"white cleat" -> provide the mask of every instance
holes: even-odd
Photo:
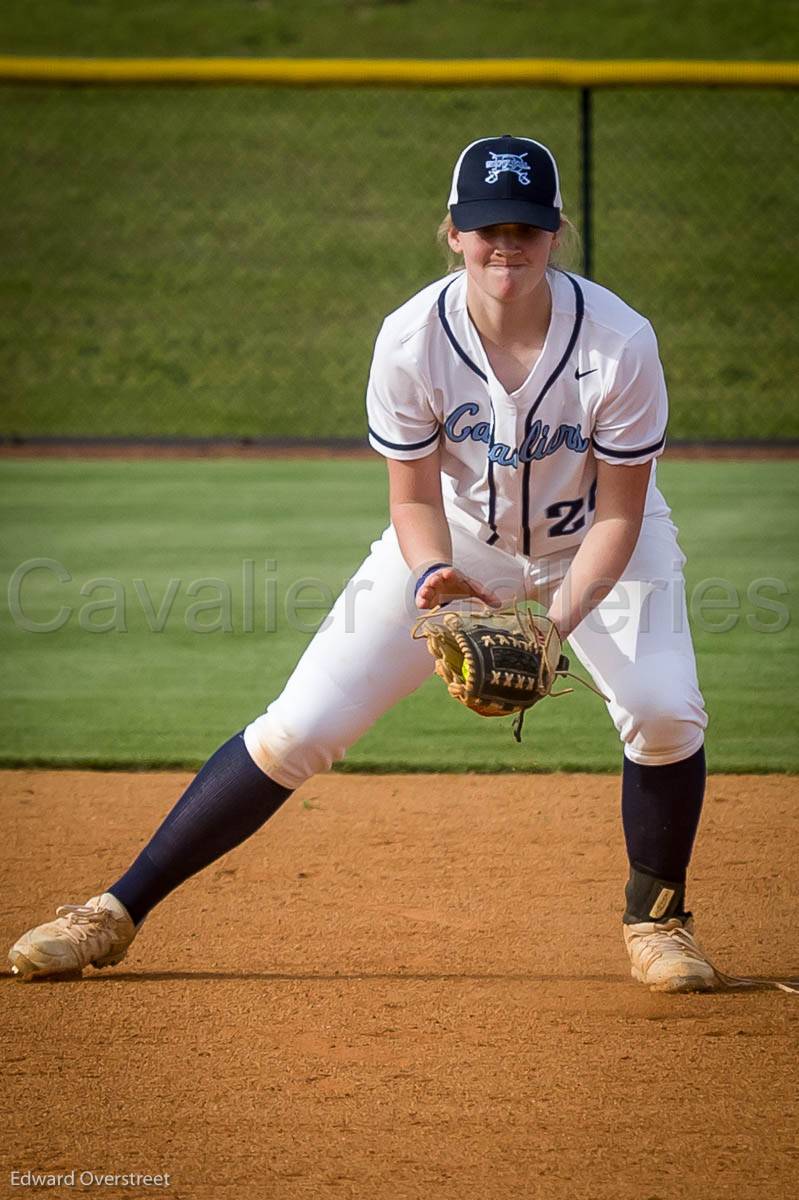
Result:
[[[123,905],[110,892],[89,899],[84,905],[63,905],[56,910],[56,920],[39,926],[27,932],[14,944],[8,955],[13,975],[24,981],[36,977],[81,975],[84,966],[102,967],[116,965],[124,958],[137,930]]]
[[[689,916],[683,921],[675,917],[664,922],[628,924],[623,925],[624,939],[631,962],[631,976],[648,987],[651,991],[682,992],[711,991],[724,983],[695,940],[693,919]]]

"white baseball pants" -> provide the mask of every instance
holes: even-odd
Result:
[[[413,599],[414,579],[401,554],[394,530],[389,526],[343,592],[303,654],[280,696],[244,730],[245,745],[259,767],[284,787],[296,788],[315,773],[329,769],[385,711],[420,686],[435,668],[425,642],[412,640],[409,630],[421,614]],[[685,602],[684,561],[673,523],[665,517],[646,517],[633,555],[617,587],[576,628],[569,639],[570,647],[609,701],[607,707],[630,759],[645,766],[673,763],[691,756],[702,746],[707,719],[699,689]],[[532,560],[486,545],[469,532],[452,525],[453,557],[458,568],[492,588],[503,600],[528,599],[547,605],[562,581],[575,550],[565,557]]]

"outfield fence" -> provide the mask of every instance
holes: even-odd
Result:
[[[364,431],[363,396],[372,345],[383,315],[447,268],[434,231],[444,212],[452,163],[466,141],[507,131],[539,138],[554,150],[561,166],[565,209],[583,235],[567,266],[613,288],[653,319],[670,388],[672,441],[783,442],[799,440],[799,351],[794,333],[799,196],[797,144],[799,64],[715,63],[441,62],[322,60],[0,60],[0,165],[4,186],[0,328],[0,439],[103,438],[362,439]]]

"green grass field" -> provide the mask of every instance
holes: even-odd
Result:
[[[445,269],[433,233],[444,209],[452,161],[464,143],[487,132],[532,131],[558,152],[567,211],[579,220],[578,97],[574,90],[144,89],[0,88],[0,169],[5,184],[0,226],[4,270],[0,274],[0,435],[172,435],[325,438],[362,436],[362,396],[373,341],[383,315]],[[793,326],[797,242],[796,93],[619,89],[595,96],[595,275],[653,318],[659,336],[672,399],[671,437],[777,439],[799,436],[799,356]],[[719,3],[573,3],[351,3],[112,4],[37,0],[6,6],[0,44],[3,53],[345,55],[792,58],[799,50],[794,4],[775,3],[738,8]]]
[[[120,5],[111,0],[6,0],[0,34],[0,54],[114,55],[478,57],[661,57],[789,59],[797,54],[796,0],[763,0],[750,7],[733,7],[725,0],[671,0],[666,7],[643,0],[581,0],[565,5],[549,0],[343,0],[194,0],[190,6],[175,0],[142,0]]]
[[[295,626],[316,627],[326,607],[299,609],[290,623],[284,606],[292,583],[302,603],[336,595],[385,523],[385,469],[379,461],[204,461],[102,462],[5,460],[0,465],[3,519],[2,570],[6,595],[0,630],[6,685],[0,741],[0,762],[6,765],[196,766],[229,734],[243,725],[278,692],[310,635]],[[709,709],[708,757],[712,771],[797,771],[798,767],[795,596],[799,580],[795,551],[798,480],[794,463],[665,462],[658,476],[681,529],[702,687]],[[601,701],[585,691],[540,706],[528,717],[523,745],[513,742],[508,721],[483,721],[449,699],[439,680],[433,679],[382,719],[350,753],[345,766],[355,770],[617,770],[620,750]],[[758,579],[761,595],[785,606],[781,632],[757,631],[780,618],[757,598]],[[246,613],[246,571],[252,571],[253,609]],[[47,633],[23,628],[25,623],[62,625]],[[229,593],[229,614],[219,603]]]

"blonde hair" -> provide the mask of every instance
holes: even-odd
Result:
[[[562,212],[560,228],[558,232],[558,245],[551,250],[549,265],[556,269],[564,269],[579,262],[581,243],[579,232],[566,214]],[[448,235],[456,228],[448,211],[437,229],[436,239],[447,255],[447,268],[449,272],[461,269],[462,265],[460,256],[453,251],[449,244]]]

